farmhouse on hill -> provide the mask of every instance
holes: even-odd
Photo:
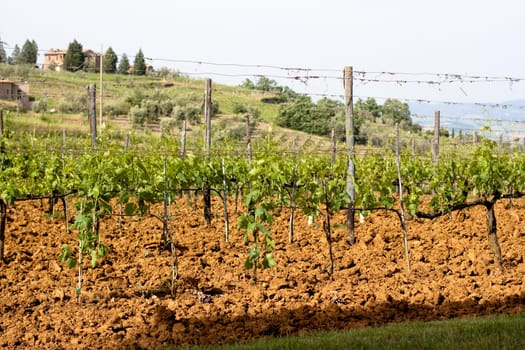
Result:
[[[67,50],[51,49],[44,54],[44,58],[43,69],[52,69],[58,71],[64,70],[64,60]],[[99,72],[100,65],[101,59],[101,54],[89,49],[85,49],[83,53],[85,57],[85,67],[90,69],[90,71]]]

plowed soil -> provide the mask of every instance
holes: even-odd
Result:
[[[209,228],[204,224],[202,209],[195,210],[183,200],[171,206],[172,228],[177,246],[178,274],[173,295],[170,287],[172,254],[161,246],[162,223],[157,217],[125,218],[121,224],[116,216],[104,219],[101,225],[102,240],[111,250],[95,270],[85,265],[83,286],[80,298],[76,295],[77,269],[67,269],[57,258],[63,243],[76,245],[76,233],[67,233],[63,218],[46,216],[40,201],[18,202],[8,209],[5,258],[0,270],[0,347],[60,349],[88,349],[157,348],[172,344],[215,344],[244,341],[262,337],[305,333],[318,330],[376,326],[407,320],[432,320],[466,316],[525,312],[525,225],[525,200],[514,201],[512,209],[506,209],[507,201],[500,201],[496,208],[498,233],[503,255],[503,270],[498,269],[487,240],[484,208],[473,208],[433,220],[409,220],[408,225],[411,271],[407,271],[401,228],[397,216],[388,212],[374,212],[357,226],[357,243],[351,247],[346,243],[343,212],[332,219],[335,266],[332,277],[328,273],[328,247],[319,218],[308,226],[306,217],[298,214],[295,221],[295,241],[288,244],[288,211],[275,212],[276,221],[271,228],[276,241],[275,256],[277,266],[270,270],[260,270],[258,282],[253,283],[252,272],[243,269],[247,251],[240,230],[235,227],[237,214],[231,213],[230,243],[225,242],[221,203],[214,203],[215,218]]]

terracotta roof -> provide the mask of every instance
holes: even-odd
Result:
[[[52,49],[48,51],[44,54],[46,55],[63,54],[64,54],[68,51],[64,50],[56,49]]]

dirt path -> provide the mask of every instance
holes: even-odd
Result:
[[[158,250],[163,226],[158,218],[128,219],[120,230],[117,217],[105,219],[101,225],[102,239],[110,248],[109,256],[95,269],[86,269],[81,302],[75,297],[76,270],[70,270],[57,260],[62,243],[76,244],[76,234],[66,234],[62,219],[46,218],[38,202],[21,202],[10,208],[6,237],[6,262],[0,267],[0,347],[62,349],[97,348],[112,349],[144,347],[149,349],[168,344],[214,344],[276,335],[301,334],[314,330],[374,326],[406,320],[428,320],[497,313],[525,312],[524,260],[525,250],[525,200],[518,200],[513,209],[506,210],[501,202],[497,207],[498,229],[505,271],[497,271],[486,237],[485,214],[482,208],[471,209],[432,221],[410,221],[408,225],[412,273],[406,273],[401,230],[396,216],[383,212],[372,213],[357,229],[358,243],[351,247],[346,246],[343,227],[334,229],[335,269],[332,280],[327,273],[328,251],[320,221],[308,227],[306,218],[298,214],[296,221],[296,242],[288,245],[288,217],[285,211],[278,215],[272,229],[277,243],[275,251],[277,267],[260,273],[260,280],[256,285],[251,282],[251,272],[243,269],[247,248],[238,229],[232,227],[230,243],[224,243],[224,227],[219,204],[215,203],[214,210],[217,214],[212,227],[205,228],[200,209],[195,213],[181,202],[169,209],[175,216],[173,227],[179,252],[179,275],[175,298],[169,292],[171,258],[168,250]],[[344,223],[343,215],[333,218],[334,225]],[[234,227],[236,215],[231,218]]]

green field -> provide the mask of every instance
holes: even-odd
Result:
[[[226,345],[219,347],[195,347],[190,349],[253,350],[273,349],[277,350],[308,349],[330,350],[343,349],[375,349],[379,350],[396,349],[450,349],[456,350],[463,349],[467,350],[474,349],[525,349],[525,315],[519,315],[504,315],[479,318],[470,318],[428,322],[412,322],[397,324],[379,328],[357,329],[334,332],[326,332],[301,336],[292,336],[278,339],[268,338],[245,344]]]

